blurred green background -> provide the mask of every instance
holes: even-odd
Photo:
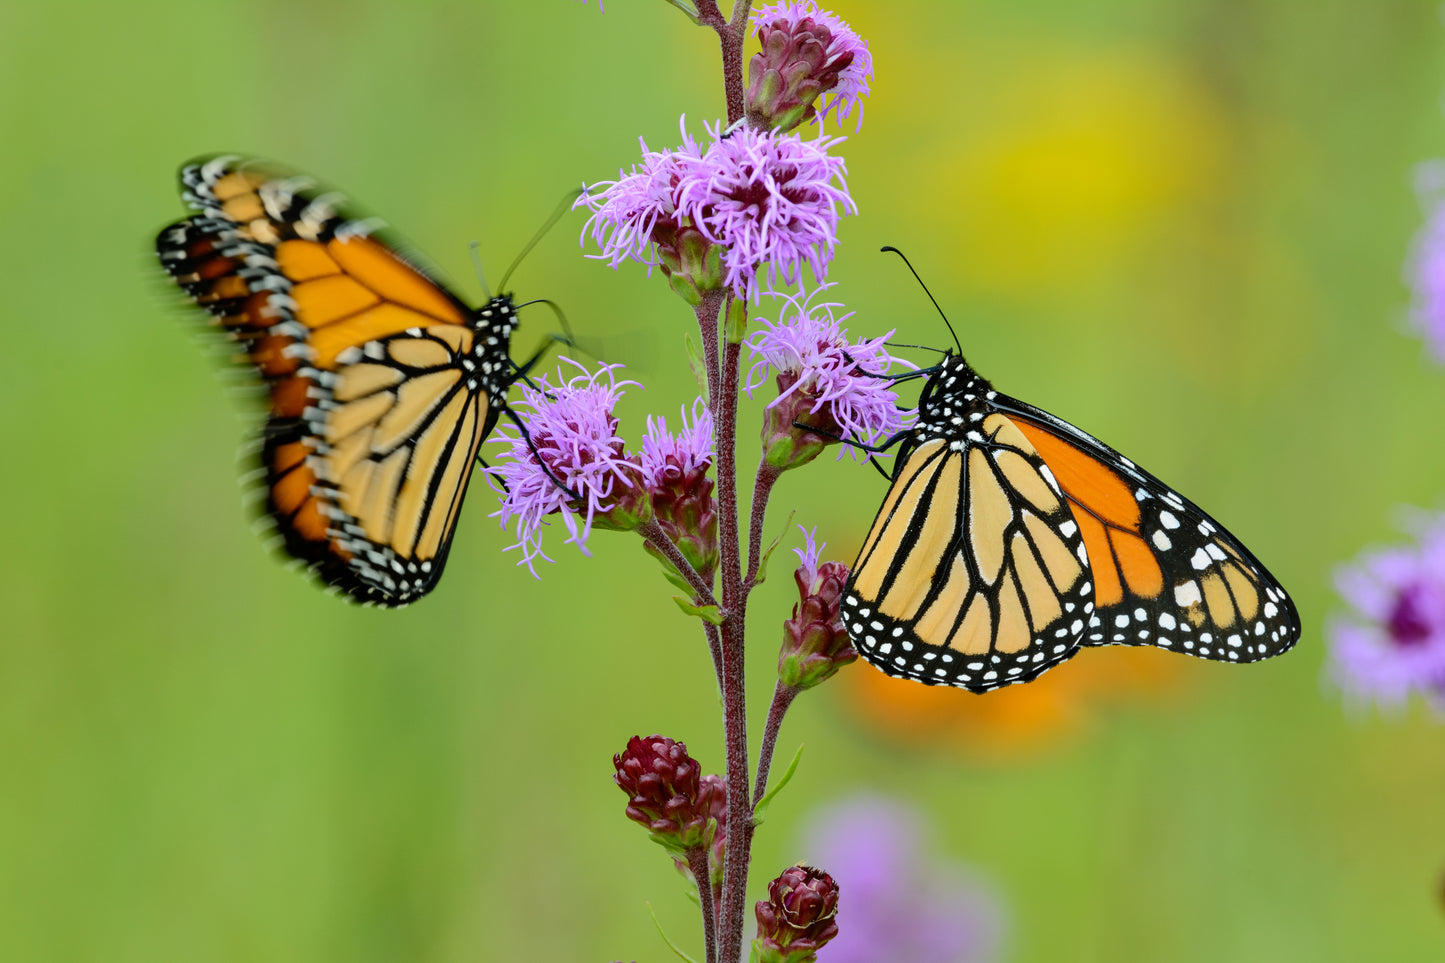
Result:
[[[722,111],[715,40],[657,0],[422,3],[143,2],[0,5],[0,260],[6,277],[0,383],[7,518],[0,568],[0,959],[20,961],[411,961],[667,959],[643,901],[694,950],[698,924],[669,862],[623,815],[609,760],[631,734],[659,731],[685,740],[708,769],[722,767],[720,729],[705,646],[632,536],[598,534],[590,559],[559,543],[538,581],[503,555],[493,496],[476,484],[439,591],[400,614],[348,607],[280,567],[250,534],[234,478],[241,419],[151,263],[150,238],[179,215],[174,169],[191,155],[227,149],[273,157],[324,176],[396,225],[476,299],[465,243],[476,237],[495,276],[567,189],[634,162],[639,134],[660,148]],[[1348,711],[1321,678],[1332,567],[1367,544],[1394,538],[1397,505],[1437,505],[1445,478],[1438,428],[1445,378],[1404,330],[1401,264],[1422,214],[1411,188],[1412,165],[1445,152],[1445,33],[1437,0],[966,0],[839,1],[835,8],[871,43],[877,74],[863,129],[843,146],[860,215],[845,221],[832,274],[856,330],[942,346],[948,336],[884,242],[906,249],[958,326],[969,359],[999,386],[1095,431],[1227,521],[1294,593],[1305,621],[1304,641],[1285,659],[1241,669],[1158,655],[1124,701],[1111,680],[1142,665],[1113,651],[1087,652],[1049,676],[1069,710],[1055,720],[1026,698],[996,717],[987,698],[957,693],[913,716],[909,683],[876,683],[862,663],[794,707],[779,753],[808,743],[800,772],[757,837],[754,891],[794,859],[812,806],[860,788],[909,798],[935,821],[934,849],[992,879],[1010,914],[1007,960],[1445,959],[1445,733],[1419,709],[1394,718]],[[518,295],[558,299],[581,334],[606,337],[647,388],[625,400],[626,431],[637,440],[645,412],[672,413],[694,393],[681,351],[690,316],[660,281],[581,259],[574,214],[515,273]],[[885,488],[869,468],[823,460],[779,486],[773,527],[795,503],[836,555],[850,560]],[[755,736],[792,584],[781,562],[752,605]],[[516,340],[520,356],[554,323],[543,310]]]

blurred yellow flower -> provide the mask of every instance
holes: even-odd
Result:
[[[1045,296],[1075,290],[1080,283],[1118,271],[1147,250],[1153,230],[1179,215],[1179,207],[1206,200],[1219,189],[1229,137],[1223,111],[1187,68],[1146,51],[1033,49],[987,67],[994,71],[985,109],[956,119],[938,148],[921,156],[915,182],[930,188],[916,193],[919,216],[938,225],[939,236],[952,241],[959,275],[978,290]]]

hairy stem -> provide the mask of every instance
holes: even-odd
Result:
[[[652,520],[638,526],[637,531],[674,566],[693,589],[697,603],[706,606],[719,606],[718,602],[714,596],[711,585],[697,572],[680,549],[665,532],[657,521]]]
[[[774,485],[782,473],[780,469],[761,460],[756,473],[752,501],[750,509],[748,566],[745,581],[746,590],[750,592],[756,584],[756,580],[761,563],[761,554],[767,503]]]
[[[706,963],[717,963],[716,931],[714,913],[715,908],[710,880],[709,869],[708,847],[697,847],[687,851],[687,860],[689,868],[697,885],[703,923]]]
[[[714,666],[716,678],[720,694],[724,686],[721,647],[721,633],[718,626],[704,620],[703,625]]]
[[[760,753],[752,802],[753,807],[756,807],[766,792],[772,758],[783,719],[794,698],[802,690],[784,685],[780,680],[776,687],[760,746]]]
[[[721,960],[732,963],[741,959],[747,880],[753,824],[749,795],[750,772],[746,729],[745,650],[746,594],[742,579],[737,492],[736,449],[736,424],[741,344],[729,341],[724,344],[719,411],[715,413],[718,435],[718,490],[720,525],[720,571],[726,618],[721,627],[724,687],[724,720],[729,811],[728,840],[724,862]]]

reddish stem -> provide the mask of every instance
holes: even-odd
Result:
[[[697,572],[677,545],[672,540],[658,522],[654,520],[639,525],[636,530],[672,564],[693,589],[695,599],[698,604],[708,606],[719,606],[713,594],[711,585]]]
[[[752,501],[750,508],[748,570],[745,580],[746,589],[750,592],[755,585],[761,562],[761,554],[767,503],[772,489],[783,470],[761,460],[756,473]]]
[[[696,847],[687,852],[687,863],[697,885],[703,923],[705,946],[705,963],[716,963],[717,959],[715,909],[709,872],[708,847]]]
[[[717,430],[720,539],[720,573],[726,618],[722,625],[723,698],[728,800],[728,840],[724,861],[720,961],[741,961],[743,920],[746,906],[747,875],[753,826],[749,795],[750,772],[746,732],[745,647],[746,592],[742,580],[738,518],[736,458],[736,424],[741,344],[725,342],[718,403],[714,414]]]
[[[760,754],[752,803],[754,808],[758,805],[766,791],[773,754],[783,719],[794,698],[802,690],[784,685],[780,680],[776,687],[760,746]]]

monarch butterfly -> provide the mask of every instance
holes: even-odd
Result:
[[[226,155],[189,163],[179,172],[183,200],[198,212],[160,231],[156,244],[159,262],[192,301],[211,314],[252,374],[265,385],[268,403],[255,476],[264,485],[265,513],[285,549],[329,587],[365,604],[404,606],[432,590],[442,573],[478,447],[504,409],[506,389],[525,371],[509,358],[509,341],[517,322],[513,298],[501,293],[475,311],[375,233],[380,222],[353,219],[344,212],[342,195],[318,191],[314,181],[257,161]]]
[[[1223,662],[1252,662],[1284,653],[1301,637],[1299,615],[1283,588],[1240,542],[1202,510],[1104,443],[1041,409],[999,393],[951,350],[927,374],[915,425],[903,436],[888,494],[851,570],[840,612],[851,639],[866,659],[888,674],[980,693],[1033,679],[1088,645],[1151,645]]]

